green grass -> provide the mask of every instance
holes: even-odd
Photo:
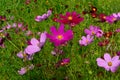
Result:
[[[51,55],[51,51],[52,51],[54,47],[48,40],[41,51],[34,55],[34,59],[33,60],[26,63],[23,62],[21,58],[20,60],[16,55],[20,50],[25,50],[23,49],[27,46],[25,42],[33,37],[40,37],[35,35],[38,31],[42,32],[45,31],[50,32],[49,28],[51,27],[49,26],[56,25],[54,26],[59,27],[58,23],[51,21],[54,16],[54,14],[60,14],[60,13],[64,14],[68,11],[73,12],[71,11],[76,11],[76,12],[81,14],[84,9],[88,9],[90,4],[91,4],[97,7],[99,13],[106,13],[107,15],[111,14],[115,12],[116,13],[120,11],[120,0],[48,0],[48,3],[46,3],[46,0],[38,0],[35,4],[33,0],[31,0],[31,4],[27,5],[25,4],[25,0],[0,0],[0,15],[4,15],[8,18],[9,18],[14,15],[14,20],[9,20],[0,25],[0,27],[1,27],[7,24],[7,22],[11,23],[16,22],[23,22],[28,25],[28,29],[34,32],[34,36],[25,36],[23,31],[18,34],[16,34],[13,29],[7,31],[9,32],[12,39],[10,41],[8,40],[5,41],[5,48],[0,48],[0,80],[63,80],[66,76],[70,80],[119,80],[120,76],[120,69],[115,73],[108,72],[104,70],[104,69],[97,66],[96,59],[106,53],[105,47],[100,47],[97,45],[99,41],[103,40],[102,39],[98,39],[96,38],[93,43],[85,47],[81,47],[78,42],[85,33],[84,34],[84,29],[89,27],[91,25],[100,26],[102,30],[106,32],[111,30],[112,31],[116,29],[117,28],[119,28],[120,22],[111,25],[107,23],[99,23],[94,21],[96,20],[92,18],[88,15],[82,16],[86,19],[82,22],[80,24],[73,28],[74,33],[75,32],[73,40],[70,41],[68,45],[63,48],[65,55],[60,56],[62,55],[56,57]],[[37,64],[41,64],[40,68],[36,66],[33,70],[29,71],[24,75],[22,76],[17,73],[17,72],[20,68],[25,66],[27,64],[31,64],[29,63]],[[42,14],[47,12],[48,8],[49,9],[53,7],[53,13],[47,20],[40,22],[39,23],[34,21],[34,18],[38,15],[42,15]],[[62,58],[66,58],[66,57],[71,59],[71,61],[68,65],[55,69],[54,64],[59,60]],[[119,38],[120,40],[119,34],[116,36],[112,36],[111,40],[115,41],[117,45],[116,44],[117,49],[115,50],[120,50],[119,44],[120,44]],[[75,8],[76,5],[79,5],[79,8]],[[68,6],[66,10],[65,5],[69,5]],[[90,63],[86,63],[86,61],[88,62]],[[9,9],[10,13],[8,11]],[[68,26],[65,27],[68,28]]]

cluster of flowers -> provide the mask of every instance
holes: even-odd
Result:
[[[74,10],[72,13],[68,12],[66,12],[66,15],[63,15],[61,14],[53,19],[57,22],[61,24],[60,25],[58,29],[57,30],[55,26],[50,27],[51,34],[50,34],[46,32],[45,32],[40,35],[40,39],[38,41],[36,38],[32,38],[29,42],[29,44],[25,49],[24,51],[20,51],[17,55],[18,57],[23,59],[23,61],[30,60],[32,60],[34,55],[35,55],[35,53],[39,52],[43,46],[46,41],[47,38],[53,43],[55,47],[61,46],[68,43],[72,38],[73,40],[73,30],[72,32],[71,27],[73,27],[80,23],[80,22],[84,20],[85,19],[81,17],[79,13],[78,15]],[[102,37],[102,36],[107,34],[108,33],[103,33],[103,32],[99,27],[95,26],[90,26],[90,28],[89,29],[85,29],[84,31],[87,35],[86,37],[84,36],[83,35],[81,40],[79,40],[79,44],[82,46],[86,46],[92,42],[95,35],[98,38]],[[103,58],[98,58],[97,60],[98,66],[103,67],[107,70],[109,71],[110,70],[113,72],[115,72],[118,67],[119,64],[120,66],[119,58],[120,57],[116,56],[111,59],[110,55],[107,52],[104,56],[104,58],[106,60],[101,59]],[[52,13],[51,9],[50,11],[49,9],[47,13],[42,15],[43,16],[37,16],[35,19],[35,21],[40,22],[48,18]],[[67,65],[70,61],[70,59],[69,58],[66,58],[62,59],[56,63],[56,67]],[[18,71],[18,73],[22,75],[26,73],[29,70],[34,69],[33,65],[32,63],[32,69],[30,64],[26,67],[22,67],[21,70]],[[100,14],[99,17],[102,22],[106,21],[110,23],[114,20],[114,19],[110,19],[112,18],[103,14]],[[52,54],[54,55],[58,54],[55,52],[63,53],[63,51],[62,50],[58,50],[56,51],[52,51]],[[89,13],[92,13],[92,15],[96,13],[97,9],[95,7],[91,7],[94,9]],[[70,27],[70,30],[67,30],[65,31],[64,27],[67,23]],[[116,19],[120,16],[118,14],[114,14],[114,16]],[[116,30],[119,32],[120,30]],[[109,35],[106,36],[109,37]],[[115,63],[115,64],[113,63],[114,61]],[[113,20],[111,21],[109,20]]]
[[[47,13],[46,13],[41,16],[40,15],[36,16],[35,21],[40,22],[46,19],[52,14],[52,10],[48,10]]]
[[[86,36],[82,36],[82,40],[79,40],[79,44],[82,46],[86,46],[92,42],[94,37],[94,35],[99,38],[102,37],[103,33],[103,32],[99,27],[95,26],[90,26],[90,28],[89,29],[85,29],[84,32],[88,35],[85,37]]]
[[[11,26],[8,22],[6,26],[2,27],[2,29],[0,31],[0,45],[3,49],[5,47],[4,43],[5,39],[6,38],[10,39],[9,33],[7,33],[7,29],[8,30],[12,28],[14,28],[16,33],[20,31],[18,30],[26,31],[26,33],[25,33],[27,36],[31,34],[31,32],[29,31],[27,31],[27,26],[23,25],[24,24],[20,22],[18,23],[13,23]]]
[[[98,14],[97,12],[97,8],[93,6],[91,6],[90,11],[83,11],[83,14],[90,13],[93,18],[97,18],[102,22],[107,22],[111,24],[119,20],[120,20],[120,13],[114,13],[110,15],[107,15],[103,13]]]
[[[24,51],[19,51],[21,52],[17,53],[17,56],[22,59],[23,59],[24,63],[26,60],[32,60],[34,55],[35,55],[35,53],[39,52],[44,45],[46,41],[47,36],[46,38],[46,32],[42,32],[44,33],[41,33],[40,38],[38,41],[36,38],[33,38],[29,41],[28,42],[29,45],[26,47]],[[22,75],[26,73],[27,71],[33,69],[33,64],[31,69],[31,64],[29,67],[28,65],[26,69],[26,67],[22,67],[21,70],[18,71],[19,74]]]

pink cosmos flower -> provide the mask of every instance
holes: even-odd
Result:
[[[118,20],[120,20],[120,12],[118,13],[113,13],[112,15]]]
[[[52,13],[52,11],[50,10],[48,10],[47,13],[46,13],[41,16],[40,15],[36,16],[35,21],[39,22],[44,20],[48,18]]]
[[[100,58],[97,58],[96,62],[97,60],[97,65],[100,67],[102,67],[106,69],[108,71],[110,71],[115,72],[119,66],[120,64],[119,56],[114,56],[112,59],[110,55],[111,54],[105,53],[104,55],[104,59]]]
[[[19,70],[18,69],[18,73],[21,75],[24,75],[27,71],[27,69],[28,68],[24,67]]]
[[[25,49],[25,52],[30,55],[34,55],[33,54],[40,51],[42,46],[43,46],[46,40],[46,32],[45,32],[40,35],[40,39],[38,41],[36,38],[32,38],[30,42],[31,44],[32,45],[28,45]]]
[[[88,35],[92,35],[90,36],[96,35],[96,37],[99,37],[97,38],[102,37],[103,33],[103,32],[99,27],[95,26],[90,26],[90,28],[89,29],[85,29],[84,32]]]
[[[87,37],[83,36],[82,35],[82,40],[79,40],[79,44],[82,46],[86,46],[92,42],[94,37],[89,35],[85,36]]]
[[[18,73],[21,75],[23,75],[29,70],[30,70],[34,69],[34,65],[32,64],[30,65],[25,66],[27,67],[22,67],[19,71],[18,69]]]
[[[106,16],[106,21],[111,24],[115,22],[117,19],[117,18],[112,15],[108,15],[110,16]]]
[[[29,54],[28,54],[24,51],[25,52],[21,51],[17,53],[17,57],[18,57],[22,59],[24,60],[22,61],[31,60],[33,59],[33,55]]]
[[[120,32],[120,28],[118,28],[114,31],[118,33]]]
[[[68,24],[72,27],[73,27],[78,24],[85,19],[81,17],[80,18],[80,14],[77,14],[75,11],[71,13],[70,12],[66,12],[66,15],[65,16],[61,14],[60,13],[60,18],[56,20],[58,21],[56,22],[59,22],[63,24]]]
[[[73,38],[73,34],[72,30],[66,30],[68,31],[64,32],[64,25],[62,23],[57,31],[56,29],[53,25],[50,29],[50,30],[52,34],[50,35],[51,34],[47,34],[47,36],[50,40],[50,41],[54,43],[55,46],[60,46],[58,45],[64,44],[68,41]]]

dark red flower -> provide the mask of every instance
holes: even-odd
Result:
[[[110,32],[107,32],[103,34],[106,39],[109,39],[112,35],[114,33]]]
[[[57,67],[55,68],[61,67],[59,66],[64,66],[70,63],[70,59],[69,58],[65,58],[57,62],[55,66]]]
[[[94,13],[97,12],[97,8],[93,6],[92,5],[90,13]]]
[[[98,43],[99,46],[104,46],[109,45],[107,44],[111,41],[107,40],[104,40]]]
[[[94,12],[95,13],[91,13],[92,18],[96,18],[97,16],[98,15]]]
[[[100,13],[98,17],[99,18],[101,22],[105,22],[106,20],[106,14],[102,13]]]
[[[78,24],[85,19],[81,17],[80,18],[80,14],[78,14],[75,12],[69,13],[71,12],[66,12],[66,15],[64,15],[60,14],[59,19],[58,17],[57,22],[64,24],[67,24],[71,26],[72,27]]]

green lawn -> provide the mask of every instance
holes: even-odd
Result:
[[[120,10],[120,0],[39,0],[36,2],[33,1],[35,0],[31,0],[31,3],[27,5],[25,4],[25,0],[0,0],[0,15],[5,15],[8,20],[2,23],[0,23],[0,28],[1,28],[9,23],[11,24],[15,22],[22,22],[25,24],[23,25],[28,25],[28,30],[34,31],[33,35],[29,36],[25,36],[25,32],[21,31],[20,31],[16,34],[14,29],[10,29],[6,31],[10,34],[11,40],[5,40],[4,45],[5,43],[5,48],[0,48],[0,80],[120,80],[120,69],[119,69],[114,73],[111,72],[97,66],[96,58],[103,56],[106,51],[106,46],[102,47],[98,47],[98,42],[102,40],[102,38],[98,39],[99,38],[95,38],[93,42],[90,45],[81,47],[78,42],[81,38],[83,36],[85,36],[84,30],[85,28],[89,28],[90,25],[99,26],[104,32],[113,31],[118,28],[120,28],[120,21],[117,21],[119,22],[113,24],[96,22],[96,19],[93,19],[90,15],[86,14],[87,15],[82,15],[80,16],[84,17],[84,21],[77,25],[73,28],[74,36],[72,40],[67,43],[70,43],[66,46],[62,47],[63,50],[65,54],[64,55],[54,56],[50,53],[54,48],[53,43],[52,45],[48,38],[42,50],[34,55],[34,59],[32,61],[22,62],[24,61],[16,56],[16,55],[19,51],[24,50],[26,46],[27,46],[26,41],[32,39],[30,38],[34,37],[38,38],[39,36],[35,34],[38,32],[42,32],[46,31],[50,34],[50,28],[53,24],[54,25],[59,28],[59,23],[55,22],[54,23],[52,19],[54,16],[54,14],[60,14],[60,13],[64,14],[68,11],[70,12],[75,11],[81,14],[84,9],[89,9],[89,4],[93,5],[97,7],[98,13],[104,13],[108,15],[119,12]],[[51,8],[53,9],[52,15],[46,20],[41,22],[37,22],[34,20],[37,15],[41,15],[47,12],[47,10]],[[25,74],[23,75],[19,75],[17,71],[22,67],[23,67],[29,64],[34,64],[35,68],[34,69],[29,71]],[[120,40],[119,33],[117,35],[110,38],[110,42],[114,41],[116,45],[113,46],[111,50],[115,51],[120,50],[120,46],[119,45],[120,43],[119,38]],[[56,63],[63,58],[70,58],[70,62],[68,65],[62,66],[56,69],[55,67],[55,63]],[[14,19],[10,21],[10,19],[13,15]],[[70,27],[66,25],[65,25],[66,29]],[[74,7],[78,4],[78,8]],[[112,55],[112,51],[108,52]],[[114,49],[114,47],[118,47],[115,50]],[[68,8],[65,7],[67,4]],[[40,65],[42,66],[37,66]]]

